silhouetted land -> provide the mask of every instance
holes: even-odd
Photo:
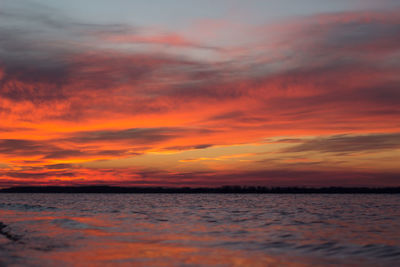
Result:
[[[27,186],[23,187],[13,187],[0,190],[0,193],[168,193],[175,194],[186,193],[190,194],[207,193],[228,193],[261,194],[400,194],[400,187],[384,187],[378,188],[356,187],[326,187],[320,188],[298,187],[272,187],[250,186],[225,186],[214,188],[209,188],[203,187],[199,188],[183,187],[126,187],[104,186],[44,186],[36,187]]]

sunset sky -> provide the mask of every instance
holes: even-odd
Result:
[[[147,1],[109,0],[74,0],[64,1],[42,0],[0,0],[0,188],[21,185],[54,185],[197,186],[246,185],[281,186],[400,186],[400,2],[396,0],[245,0],[151,0]]]

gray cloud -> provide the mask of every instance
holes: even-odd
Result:
[[[27,6],[7,1],[0,14],[0,67],[4,73],[0,79],[0,96],[16,101],[31,101],[37,104],[57,100],[65,100],[72,101],[73,96],[82,92],[89,92],[93,90],[108,90],[108,95],[113,88],[122,84],[129,84],[129,88],[133,90],[133,86],[139,82],[144,80],[155,71],[159,71],[168,66],[175,69],[195,63],[173,56],[159,53],[155,54],[140,52],[124,52],[114,49],[112,53],[106,53],[99,47],[106,42],[98,39],[101,35],[124,34],[136,34],[136,28],[128,25],[112,24],[104,25],[76,22],[54,10],[27,2]],[[92,49],[95,44],[98,49]]]
[[[76,173],[71,172],[67,172],[59,171],[61,172],[56,171],[50,172],[29,172],[13,171],[9,171],[7,172],[0,172],[0,177],[6,177],[24,179],[43,179],[49,177],[74,177]]]
[[[9,1],[0,14],[0,66],[5,71],[0,81],[0,96],[15,101],[31,101],[37,104],[65,101],[69,103],[64,111],[56,115],[48,114],[50,118],[69,120],[81,119],[101,106],[101,110],[125,113],[154,113],[167,111],[175,107],[164,103],[186,103],[190,101],[228,101],[243,97],[258,98],[261,108],[250,114],[239,114],[233,110],[209,119],[214,120],[229,120],[240,123],[259,124],[270,120],[269,112],[279,110],[298,114],[300,109],[307,108],[313,110],[304,117],[315,116],[315,112],[324,110],[327,104],[339,105],[348,111],[378,114],[384,109],[389,113],[399,112],[399,79],[389,74],[400,67],[396,60],[389,64],[388,55],[395,55],[399,50],[399,18],[388,12],[375,12],[366,24],[362,14],[351,14],[355,19],[346,22],[336,19],[321,25],[315,22],[313,17],[308,18],[308,26],[297,33],[298,39],[287,41],[291,43],[288,52],[294,55],[284,59],[285,68],[271,72],[269,66],[277,62],[260,63],[256,60],[245,63],[240,59],[233,58],[227,63],[209,64],[166,53],[151,54],[140,51],[121,52],[116,49],[106,54],[101,47],[106,41],[99,41],[99,36],[118,34],[136,35],[139,29],[133,26],[116,24],[104,25],[76,22],[52,9],[48,9],[31,3],[26,6]],[[351,87],[347,81],[359,75],[369,76],[372,72],[376,77],[374,84]],[[313,88],[316,93],[312,95],[298,96],[286,92],[299,85]],[[109,99],[116,95],[126,96],[126,102],[111,103]],[[377,51],[370,60],[363,51]],[[123,92],[115,92],[119,86],[125,86]],[[339,13],[330,16],[347,16]],[[1,112],[11,112],[0,107]],[[386,14],[388,19],[381,19]]]
[[[213,144],[197,144],[199,145],[185,146],[176,146],[163,148],[166,150],[192,150],[203,149],[208,148],[214,146]]]
[[[158,127],[160,128],[136,128],[120,130],[113,130],[91,131],[82,132],[74,133],[73,136],[65,140],[80,143],[99,141],[132,141],[133,144],[149,144],[163,141],[169,139],[175,138],[182,135],[183,133],[188,132],[188,129],[182,128]]]
[[[336,135],[328,137],[323,138],[319,138],[308,140],[304,140],[301,144],[290,147],[284,150],[283,152],[297,152],[314,151],[321,152],[344,153],[362,152],[366,151],[385,150],[392,150],[400,148],[400,133],[395,133],[393,134],[380,134],[358,135]]]
[[[75,165],[71,164],[59,163],[61,164],[55,164],[45,165],[44,168],[49,169],[70,169],[75,168]]]
[[[0,139],[0,154],[11,156],[38,156],[44,159],[61,159],[73,157],[103,156],[107,157],[112,156],[132,156],[139,155],[139,153],[132,152],[129,148],[118,150],[104,150],[97,147],[92,147],[89,149],[84,146],[86,142],[82,140],[79,140],[84,143],[73,143],[74,149],[65,149],[55,144],[66,140],[45,140],[39,141],[19,139]],[[30,164],[29,161],[24,163]],[[35,161],[30,163],[37,163]]]

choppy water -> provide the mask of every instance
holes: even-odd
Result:
[[[201,194],[197,195],[134,194],[0,194],[0,266],[108,266],[249,266],[314,266],[318,265],[381,266],[399,266],[400,258],[400,196],[396,195],[239,195]]]

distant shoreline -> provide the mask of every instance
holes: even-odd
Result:
[[[230,194],[234,193],[241,194],[400,194],[400,187],[381,187],[377,188],[361,187],[323,187],[319,188],[303,187],[273,187],[251,186],[225,186],[213,188],[203,187],[128,187],[106,186],[25,186],[21,187],[15,187],[0,189],[0,193],[83,193],[88,194],[92,193],[115,194],[131,194],[138,193],[161,194],[211,194],[215,193],[220,194]]]

